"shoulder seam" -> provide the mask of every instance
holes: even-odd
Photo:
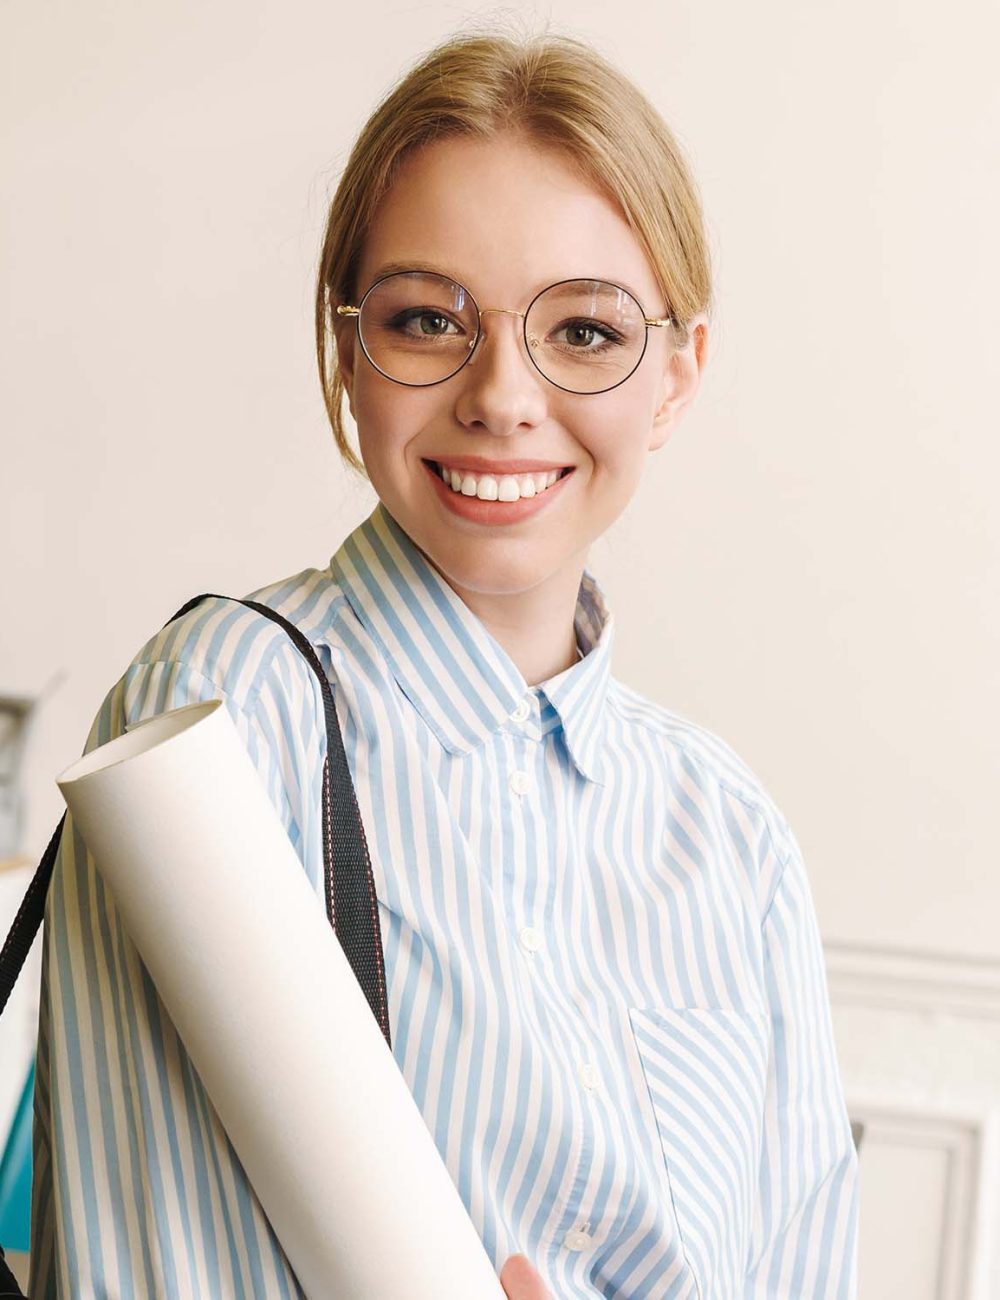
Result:
[[[641,727],[648,732],[676,745],[705,771],[709,769],[704,757],[671,730],[659,727],[649,719],[629,716],[619,706],[619,701],[609,694],[608,701],[615,709],[619,717]],[[748,791],[739,789],[721,774],[712,773],[712,777],[719,787],[730,793],[749,809],[758,813],[769,823],[768,809],[766,803],[753,797]]]
[[[239,710],[251,717],[255,717],[261,691],[264,685],[264,680],[270,673],[273,660],[283,640],[296,649],[289,636],[275,624],[274,626],[282,635],[274,637],[273,642],[265,648],[256,678],[245,700],[241,700],[210,675],[185,658],[171,657],[163,657],[133,660],[127,667],[123,676],[127,676],[134,668],[167,665],[179,667],[190,673],[195,673],[232,701]]]
[[[788,863],[792,855],[792,850],[790,846],[776,871],[774,886],[761,915],[761,931],[767,921],[779,889],[783,881]]]

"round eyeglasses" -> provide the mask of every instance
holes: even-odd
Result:
[[[479,308],[470,292],[459,283],[438,273],[400,270],[373,282],[358,306],[339,304],[337,315],[357,317],[359,340],[370,363],[387,378],[406,386],[430,386],[452,377],[471,360],[481,336],[481,317],[490,311],[521,316],[528,357],[545,379],[564,391],[580,394],[606,393],[628,379],[642,361],[650,328],[676,323],[676,317],[647,318],[635,297],[619,285],[596,279],[567,279],[539,291],[524,312],[495,308]]]

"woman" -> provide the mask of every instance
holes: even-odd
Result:
[[[508,1294],[520,1298],[843,1300],[856,1294],[857,1162],[838,1074],[818,931],[801,852],[788,823],[753,773],[720,737],[629,690],[610,675],[614,623],[586,556],[635,495],[648,453],[663,447],[696,394],[706,362],[711,283],[704,226],[694,184],[670,131],[639,90],[584,43],[472,34],[436,48],[383,100],[360,134],[331,205],[319,272],[316,339],[326,404],[343,459],[369,478],[380,501],[321,571],[312,568],[249,593],[301,627],[328,670],[375,871],[395,1055]],[[48,899],[35,1111],[31,1295],[300,1296],[298,1285],[77,833],[68,824]],[[201,699],[224,698],[322,904],[320,778],[325,740],[319,687],[282,630],[248,608],[210,599],[150,638],[108,694],[86,744],[88,751],[142,718]],[[348,445],[341,415],[344,395],[357,425],[361,460]]]

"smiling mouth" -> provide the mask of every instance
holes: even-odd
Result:
[[[526,476],[526,472],[507,474],[497,471],[490,471],[474,472],[457,469],[453,471],[463,475],[468,473],[477,479],[488,476],[498,481],[504,477],[516,477]],[[429,466],[440,475],[442,470],[442,464],[425,458],[424,463]],[[559,470],[556,481],[572,472],[575,466],[567,466]],[[540,473],[544,471],[533,471],[529,473]]]
[[[440,468],[440,463],[427,458],[421,458],[426,468],[449,499],[454,498],[458,501],[473,502],[498,510],[505,506],[511,507],[515,504],[526,504],[533,499],[539,501],[550,493],[555,493],[562,481],[574,472],[576,466],[566,466],[559,470],[545,472],[543,480],[545,486],[540,487],[534,486],[534,480],[541,476],[541,472],[527,473],[522,474],[534,488],[521,486],[521,475],[499,473],[481,474],[456,469],[447,474]],[[475,482],[476,490],[472,492],[462,490],[468,483],[467,472]],[[492,487],[484,490],[483,482],[486,477],[492,479]]]

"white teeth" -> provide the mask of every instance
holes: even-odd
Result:
[[[557,470],[497,478],[488,474],[477,476],[465,471],[455,471],[439,466],[438,471],[441,477],[453,490],[467,496],[475,496],[483,500],[513,502],[523,497],[532,497],[547,489],[560,477],[561,471]]]

